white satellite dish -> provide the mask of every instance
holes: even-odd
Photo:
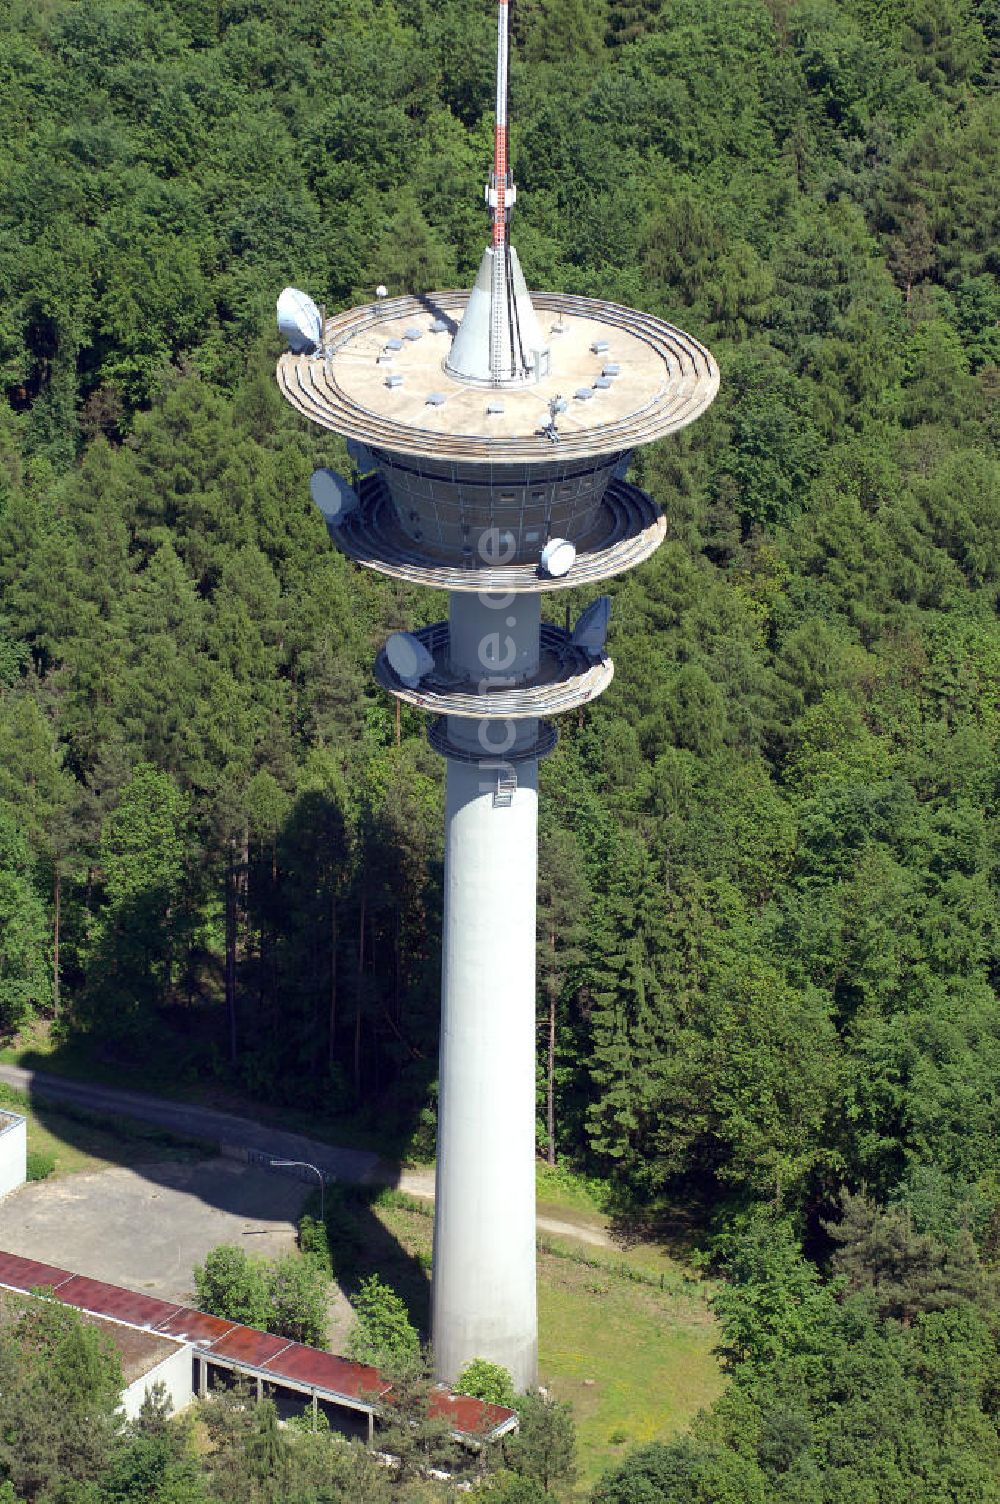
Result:
[[[313,472],[309,483],[311,496],[328,525],[337,525],[360,505],[360,497],[347,480],[332,469],[320,468]]]
[[[377,468],[374,457],[368,447],[356,440],[348,438],[346,444],[348,454],[359,474],[368,474]]]
[[[542,570],[551,577],[558,578],[565,576],[573,566],[576,558],[576,548],[570,541],[559,538],[549,539],[542,552],[540,562]]]
[[[291,352],[298,354],[312,354],[321,342],[323,331],[321,314],[314,301],[305,293],[292,287],[285,287],[277,301],[277,320],[279,330],[287,341]]]
[[[434,657],[415,635],[407,632],[396,632],[389,637],[385,645],[386,656],[391,667],[399,679],[409,687],[415,688],[421,679],[434,668]]]
[[[571,635],[571,643],[594,655],[603,654],[611,612],[611,598],[605,595],[598,598],[583,611],[577,621]]]

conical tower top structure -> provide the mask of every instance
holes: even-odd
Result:
[[[520,1390],[536,1383],[535,1210],[535,912],[538,764],[557,744],[551,717],[591,701],[610,685],[614,669],[605,647],[610,601],[592,601],[571,632],[540,619],[547,592],[593,584],[642,563],[662,543],[667,524],[654,500],[625,479],[631,450],[687,426],[714,400],[720,378],[713,358],[697,340],[659,318],[609,302],[558,293],[528,292],[508,231],[516,193],[507,152],[508,0],[497,0],[497,105],[493,171],[486,190],[492,233],[472,289],[383,298],[322,321],[312,301],[287,289],[279,303],[279,322],[290,342],[276,372],[282,393],[303,416],[346,437],[357,470],[351,480],[317,470],[310,487],[336,545],[360,564],[396,579],[449,592],[449,618],[413,634],[394,633],[375,662],[375,677],[392,695],[430,714],[429,743],[447,759],[441,1037],[431,1335],[437,1373],[450,1381],[475,1357],[504,1365]]]
[[[508,118],[509,0],[497,0],[497,63],[493,169],[484,193],[492,224],[491,242],[485,251],[462,321],[445,364],[450,374],[461,380],[501,387],[532,381],[548,367],[549,349],[530,298],[517,255],[510,238],[510,221],[517,194],[509,159]]]

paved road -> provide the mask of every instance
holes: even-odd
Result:
[[[33,1097],[66,1102],[99,1115],[126,1117],[153,1124],[181,1135],[214,1143],[227,1151],[309,1161],[341,1183],[395,1185],[408,1194],[433,1199],[433,1171],[403,1170],[385,1163],[374,1152],[329,1145],[300,1134],[266,1126],[248,1118],[128,1090],[77,1081],[48,1073],[0,1063],[0,1080]],[[539,1229],[604,1248],[613,1244],[604,1226],[579,1224],[544,1215],[538,1218]]]
[[[128,1117],[228,1149],[246,1150],[272,1157],[307,1160],[315,1164],[331,1178],[347,1183],[370,1183],[387,1177],[381,1161],[374,1152],[333,1146],[290,1131],[268,1127],[253,1120],[216,1110],[172,1101],[139,1092],[72,1080],[47,1073],[0,1063],[0,1079],[21,1092],[35,1098],[65,1102],[99,1115]]]

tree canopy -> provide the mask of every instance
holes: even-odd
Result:
[[[804,1302],[834,1346],[824,1397],[789,1369],[778,1400],[741,1383],[711,1444],[642,1462],[646,1497],[769,1497],[826,1498],[842,1441],[815,1417],[868,1373],[903,1407],[872,1422],[901,1477],[933,1434],[936,1497],[975,1498],[987,1405],[969,1375],[986,1319],[959,1233],[994,1251],[1000,1055],[996,802],[1000,728],[997,14],[985,0],[601,0],[519,0],[512,9],[511,156],[520,191],[514,235],[532,285],[621,300],[677,322],[711,346],[723,371],[720,398],[699,425],[636,455],[631,476],[665,509],[668,539],[643,568],[612,583],[614,686],[571,722],[543,769],[539,989],[540,1143],[608,1181],[634,1211],[682,1200],[730,1229],[760,1205],[788,1226],[744,1289],[765,1302],[760,1363],[794,1363]],[[0,48],[0,1032],[41,1017],[143,1082],[209,1077],[260,1100],[353,1117],[400,1140],[433,1127],[440,954],[442,768],[410,710],[398,722],[369,674],[374,649],[391,629],[433,621],[441,601],[355,569],[331,548],[306,486],[314,464],[347,465],[341,442],[300,422],[274,391],[273,297],[291,281],[337,309],[372,293],[471,283],[487,232],[479,201],[492,130],[489,8],[461,0],[52,1],[37,7],[11,0]],[[924,1375],[932,1354],[951,1354],[953,1409]],[[734,1363],[756,1350],[734,1314]]]

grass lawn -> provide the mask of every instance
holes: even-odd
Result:
[[[55,1175],[100,1170],[113,1165],[137,1165],[168,1161],[191,1162],[217,1152],[209,1146],[177,1138],[158,1128],[122,1119],[97,1119],[77,1110],[31,1103],[23,1096],[0,1082],[0,1107],[6,1106],[27,1119],[27,1152],[49,1155],[55,1159]]]
[[[600,1473],[623,1455],[629,1445],[670,1438],[686,1428],[700,1408],[710,1405],[725,1385],[714,1350],[719,1334],[708,1305],[709,1282],[690,1276],[678,1262],[650,1244],[627,1250],[602,1250],[544,1239],[539,1258],[540,1378],[553,1394],[572,1403],[577,1424],[580,1468],[579,1493],[583,1498]],[[371,1203],[370,1211],[392,1238],[377,1272],[406,1299],[415,1320],[426,1329],[432,1218],[429,1205],[395,1193],[384,1193]]]
[[[572,1403],[578,1432],[581,1485],[589,1485],[632,1444],[668,1439],[686,1428],[700,1408],[712,1404],[725,1383],[713,1350],[719,1335],[707,1304],[706,1286],[693,1281],[684,1287],[660,1289],[630,1280],[611,1269],[601,1269],[544,1251],[539,1259],[540,1378],[554,1395]]]

